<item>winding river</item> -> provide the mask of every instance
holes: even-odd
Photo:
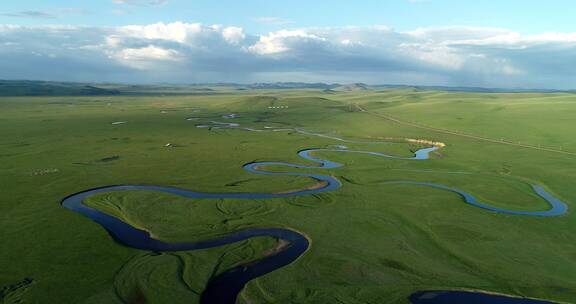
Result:
[[[554,304],[551,302],[533,299],[510,297],[502,295],[484,293],[467,291],[422,291],[412,294],[409,299],[412,303],[417,304]]]
[[[290,264],[305,253],[310,244],[306,236],[294,230],[274,228],[268,229],[250,229],[231,233],[223,237],[197,242],[179,242],[171,243],[152,238],[148,232],[132,226],[115,217],[83,204],[84,199],[94,194],[121,191],[147,190],[173,194],[188,198],[245,199],[268,199],[307,195],[335,190],[342,186],[339,180],[329,175],[271,171],[265,170],[264,167],[273,166],[280,166],[292,169],[331,169],[343,166],[339,163],[314,156],[316,152],[355,153],[404,160],[428,160],[431,152],[436,151],[439,147],[430,147],[416,151],[414,157],[404,158],[376,152],[347,150],[348,149],[308,149],[297,152],[299,156],[318,165],[312,166],[300,165],[282,162],[255,162],[244,165],[243,169],[256,174],[279,175],[288,175],[312,178],[318,182],[319,187],[286,193],[228,193],[198,192],[172,187],[149,185],[114,185],[91,189],[70,195],[62,200],[63,207],[78,213],[96,222],[109,232],[118,243],[133,248],[154,251],[184,251],[216,247],[256,237],[265,236],[285,240],[288,245],[270,255],[264,257],[247,265],[241,265],[227,271],[212,279],[201,296],[201,304],[235,304],[238,295],[249,281]],[[500,213],[533,216],[558,216],[567,212],[567,206],[538,185],[532,185],[534,192],[550,204],[550,210],[538,212],[516,211],[493,207],[477,201],[475,197],[461,190],[437,184],[408,181],[395,181],[390,183],[426,186],[457,193],[470,205]],[[463,303],[451,301],[448,296],[453,295],[457,300],[459,291],[446,291],[440,294],[448,300],[435,300],[427,294],[413,294],[410,299],[415,304]],[[484,303],[521,304],[550,303],[529,301],[519,302],[514,298],[484,294]],[[501,299],[512,299],[507,302]]]

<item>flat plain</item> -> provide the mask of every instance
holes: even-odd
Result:
[[[4,303],[136,303],[143,298],[149,303],[197,303],[209,279],[237,265],[249,263],[281,247],[279,240],[263,237],[209,249],[166,253],[137,250],[120,245],[99,225],[59,205],[63,198],[79,191],[108,185],[131,184],[171,186],[205,192],[255,192],[278,193],[311,187],[315,182],[304,177],[255,175],[242,169],[243,164],[261,160],[314,165],[296,155],[299,150],[344,145],[351,150],[374,151],[408,158],[429,142],[446,144],[425,161],[410,161],[359,154],[322,152],[317,156],[344,164],[343,168],[329,169],[304,169],[297,172],[330,174],[343,182],[341,189],[313,195],[273,199],[191,199],[150,191],[125,191],[90,196],[86,204],[113,215],[161,240],[176,242],[206,240],[240,230],[256,228],[288,228],[305,234],[312,244],[306,253],[293,263],[250,282],[237,300],[242,303],[408,303],[408,295],[421,290],[476,290],[569,303],[576,298],[576,226],[574,183],[576,179],[576,95],[567,93],[478,93],[392,89],[377,91],[329,92],[318,90],[257,90],[237,91],[220,89],[204,94],[155,94],[104,96],[2,97],[0,101],[0,224],[2,247],[0,254],[0,297]],[[531,191],[530,184],[540,185],[568,205],[568,213],[558,217],[536,217],[499,214],[471,206],[454,193],[411,185],[386,183],[397,180],[436,183],[464,190],[490,205],[513,210],[543,211],[550,206]],[[239,128],[218,128],[218,123],[239,124]],[[326,135],[318,136],[297,130]]]

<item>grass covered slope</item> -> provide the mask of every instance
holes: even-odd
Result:
[[[568,302],[576,298],[576,246],[573,184],[576,179],[576,156],[498,144],[407,126],[372,114],[382,113],[436,127],[473,132],[492,137],[516,138],[548,146],[562,141],[569,150],[573,136],[564,116],[576,110],[570,94],[499,94],[420,92],[408,90],[325,92],[318,90],[260,90],[201,96],[12,97],[0,99],[0,198],[0,228],[4,245],[0,255],[0,287],[32,282],[10,294],[2,294],[3,300],[20,299],[24,302],[109,303],[135,302],[144,298],[150,303],[195,303],[209,278],[232,267],[260,258],[282,246],[276,239],[260,238],[212,249],[172,253],[154,253],[118,246],[99,225],[59,206],[60,200],[69,194],[99,186],[119,184],[145,184],[164,185],[209,192],[281,192],[310,186],[314,181],[298,177],[254,175],[241,169],[242,164],[253,161],[281,161],[310,165],[295,153],[301,149],[345,145],[352,149],[408,156],[421,145],[406,143],[403,139],[427,139],[448,144],[427,161],[403,161],[364,155],[323,152],[319,156],[346,164],[340,169],[299,171],[334,175],[344,183],[340,190],[316,195],[268,200],[194,200],[148,191],[128,191],[95,195],[86,202],[166,241],[195,241],[253,227],[287,227],[308,235],[312,244],[308,252],[293,264],[251,282],[240,296],[239,303],[407,303],[408,294],[423,289],[473,289]],[[455,194],[430,188],[385,183],[396,179],[438,183],[461,189],[492,205],[515,210],[546,210],[547,204],[530,191],[529,183],[538,183],[569,204],[569,214],[554,219],[496,214],[467,205]],[[298,128],[357,141],[392,140],[395,144],[351,143],[289,131],[250,132],[245,130],[196,128],[210,121],[237,123],[247,128]],[[222,117],[235,112],[238,118]]]
[[[573,135],[572,128],[576,111],[573,105],[576,100],[576,93],[497,93],[486,94],[474,93],[457,93],[403,90],[371,94],[362,99],[364,106],[372,112],[387,114],[407,122],[413,122],[430,127],[439,128],[472,135],[491,138],[497,140],[576,152],[576,140]]]
[[[0,80],[0,96],[82,96],[105,95],[116,95],[120,94],[120,90],[104,88],[89,84],[75,83],[48,82],[40,81],[28,81],[6,80]]]

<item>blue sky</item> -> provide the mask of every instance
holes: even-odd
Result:
[[[436,85],[509,87],[522,88],[576,88],[576,24],[573,20],[576,4],[573,0],[524,1],[516,0],[459,1],[455,0],[359,0],[351,1],[197,0],[116,0],[82,1],[61,0],[41,1],[20,0],[0,2],[0,79],[22,79],[141,82],[216,82],[223,81],[246,82],[301,81],[390,83]]]
[[[0,5],[0,23],[19,24],[27,25],[52,23],[80,25],[111,26],[179,21],[240,26],[254,33],[263,32],[287,27],[364,26],[378,24],[387,25],[399,30],[409,30],[419,27],[442,26],[468,26],[501,27],[528,34],[551,31],[575,31],[574,13],[576,8],[576,3],[571,0],[528,1],[524,0],[493,0],[473,1],[451,0],[359,0],[352,1],[308,0],[273,1],[267,0],[191,0],[171,0],[154,6],[154,1],[128,1],[121,3],[110,0],[82,1],[62,0],[39,1],[21,0],[19,1],[3,1]],[[23,12],[39,12],[58,16],[58,18],[26,17],[8,16],[8,14],[18,14]]]

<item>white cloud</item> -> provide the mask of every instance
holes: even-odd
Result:
[[[303,30],[282,30],[277,32],[273,32],[266,35],[260,36],[259,41],[255,44],[249,47],[250,50],[258,54],[274,54],[286,52],[297,47],[297,44],[303,44],[312,41],[324,41],[324,39],[313,34],[309,34]]]
[[[435,66],[442,67],[452,70],[456,70],[461,69],[463,65],[466,61],[466,57],[470,55],[458,51],[446,46],[430,43],[405,43],[398,45],[403,54],[418,60]]]
[[[180,43],[186,43],[189,36],[202,31],[204,27],[200,24],[196,23],[189,24],[189,23],[176,22],[167,24],[163,23],[159,23],[141,26],[139,25],[131,25],[118,28],[117,31],[125,37],[150,40],[168,40]]]
[[[228,27],[223,29],[222,34],[222,35],[227,42],[234,44],[238,44],[243,41],[246,37],[246,36],[243,29],[239,27]]]
[[[576,78],[576,71],[571,63],[576,62],[576,33],[545,33],[534,35],[524,35],[507,29],[459,27],[423,28],[405,32],[396,31],[386,26],[305,28],[293,30],[281,30],[258,35],[247,33],[241,27],[175,22],[113,27],[33,26],[0,25],[0,78],[58,79],[63,80],[144,81],[181,82],[302,80],[332,82],[404,83],[438,85],[573,88]]]
[[[150,45],[138,48],[127,48],[119,50],[115,52],[113,51],[109,52],[109,56],[129,66],[139,69],[154,69],[157,63],[164,61],[177,61],[183,58],[178,51]]]

